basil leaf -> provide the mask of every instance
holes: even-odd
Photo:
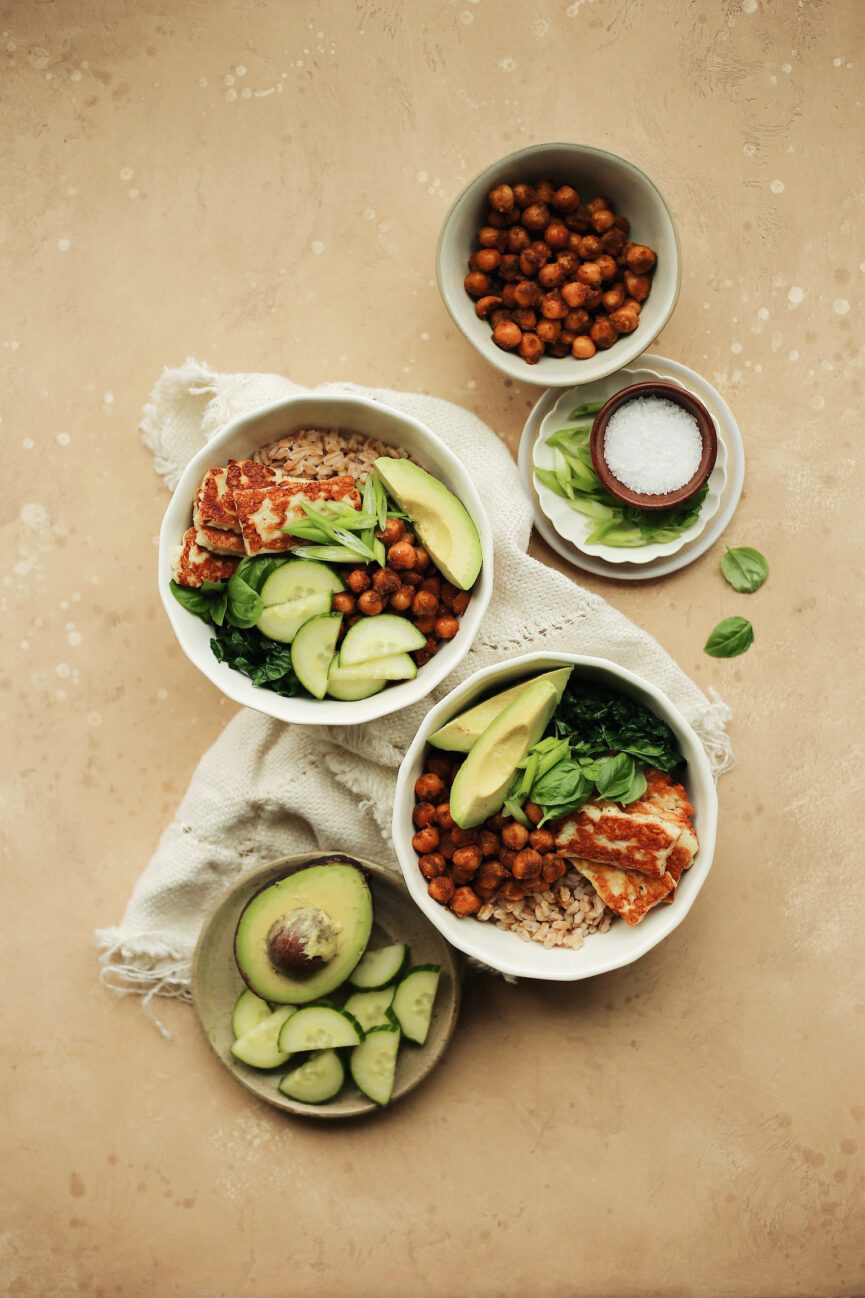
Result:
[[[704,647],[704,652],[713,657],[726,658],[737,656],[745,652],[754,641],[754,632],[751,623],[746,619],[739,616],[733,616],[720,621],[709,637]]]
[[[172,593],[177,602],[188,611],[207,621],[211,620],[211,609],[214,603],[213,592],[208,592],[201,588],[193,588],[180,585],[172,579],[169,584]],[[222,587],[223,583],[206,583],[209,585]]]
[[[288,561],[288,556],[282,555],[278,556],[264,556],[246,557],[240,563],[233,576],[241,580],[255,592],[260,593],[266,579],[276,569]]]
[[[247,628],[255,626],[261,618],[263,611],[263,604],[260,594],[243,579],[236,570],[228,582],[227,595],[227,609],[229,622],[236,627]]]
[[[214,599],[211,605],[210,617],[214,624],[218,626],[222,626],[225,619],[226,613],[228,606],[228,590],[226,586]]]
[[[612,800],[616,800],[624,795],[630,788],[634,779],[635,769],[634,759],[628,753],[620,753],[600,763],[600,769],[597,780],[597,786],[600,796]]]
[[[563,818],[579,810],[584,806],[591,794],[587,792],[585,796],[567,803],[543,806],[544,815],[536,828],[542,828],[548,821]]]
[[[640,767],[635,768],[633,779],[630,786],[626,792],[615,800],[619,802],[622,806],[626,806],[642,798],[647,789],[647,781],[644,772]]]
[[[535,782],[531,790],[531,800],[545,807],[552,804],[563,804],[578,800],[592,793],[593,781],[587,777],[582,767],[569,757],[560,761]]]
[[[753,593],[764,583],[769,574],[768,563],[762,554],[755,549],[748,547],[728,548],[720,563],[722,574],[729,584],[737,591],[743,593]]]

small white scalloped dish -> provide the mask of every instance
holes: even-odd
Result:
[[[696,521],[675,540],[664,543],[654,543],[632,548],[615,547],[602,544],[586,544],[596,523],[571,507],[567,502],[534,476],[534,486],[542,511],[559,534],[582,552],[615,564],[625,563],[642,564],[674,554],[699,536],[720,507],[727,480],[728,451],[717,418],[712,414],[718,440],[716,463],[708,480],[708,492]],[[542,422],[532,450],[532,460],[535,467],[553,470],[555,453],[545,440],[558,430],[577,422],[567,417],[574,408],[590,400],[606,401],[621,389],[640,382],[658,380],[673,382],[688,391],[687,385],[645,366],[635,364],[586,386],[570,389],[561,395]]]

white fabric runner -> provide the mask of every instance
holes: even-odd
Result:
[[[703,741],[716,778],[734,762],[725,726],[731,712],[716,696],[710,702],[653,638],[604,601],[527,555],[533,515],[514,462],[500,439],[474,415],[450,403],[428,396],[362,388],[344,383],[324,385],[322,391],[355,392],[384,402],[423,422],[461,458],[476,484],[495,533],[495,583],[491,604],[471,652],[429,699],[401,712],[363,726],[333,728],[286,725],[247,709],[235,717],[199,764],[176,815],[137,882],[120,924],[98,931],[103,980],[118,991],[188,997],[191,958],[203,920],[233,880],[259,864],[293,851],[320,850],[353,852],[397,867],[389,839],[396,769],[423,716],[433,703],[478,669],[532,650],[562,650],[608,658],[652,681],[677,705]],[[168,488],[174,488],[187,461],[203,443],[239,415],[303,390],[283,377],[263,374],[218,374],[205,365],[192,361],[162,374],[144,411],[142,435]]]

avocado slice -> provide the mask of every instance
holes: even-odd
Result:
[[[490,724],[475,742],[454,779],[450,797],[450,814],[461,829],[477,826],[501,808],[518,764],[532,746],[540,740],[556,708],[559,696],[555,685],[550,680],[538,680],[527,687]]]
[[[430,745],[442,750],[458,752],[469,752],[475,742],[492,721],[531,684],[548,679],[557,689],[557,702],[561,700],[573,667],[566,667],[553,670],[517,684],[493,696],[454,718],[430,736],[428,741]]]
[[[417,536],[439,570],[451,584],[463,590],[469,589],[477,578],[482,564],[482,550],[478,531],[464,506],[450,490],[436,478],[409,460],[383,457],[374,461],[374,467],[388,492],[410,519]]]
[[[240,973],[254,993],[275,1004],[304,1004],[330,992],[345,980],[365,951],[372,925],[372,902],[365,876],[353,865],[335,861],[302,869],[264,888],[249,901],[240,916],[235,933],[235,958]]]

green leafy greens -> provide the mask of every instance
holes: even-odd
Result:
[[[753,593],[762,586],[769,574],[768,564],[764,556],[758,551],[750,547],[728,548],[720,562],[722,574],[730,585],[739,593]]]
[[[739,616],[731,616],[718,623],[704,646],[704,652],[712,657],[725,658],[735,657],[745,652],[755,640],[752,624],[746,619]]]

